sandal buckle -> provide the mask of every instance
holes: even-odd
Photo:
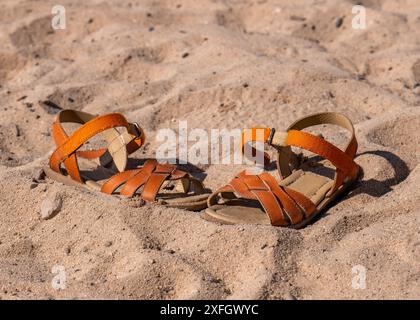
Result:
[[[132,126],[135,130],[135,136],[138,138],[142,137],[143,133],[143,132],[140,126],[137,122],[134,122],[133,121]]]
[[[269,137],[267,139],[266,143],[269,145],[271,145],[272,141],[273,138],[276,130],[274,129],[276,128],[271,128],[270,131]]]

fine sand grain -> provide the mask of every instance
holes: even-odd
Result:
[[[420,176],[419,157],[420,133],[420,4],[418,0],[297,0],[229,1],[204,0],[60,1],[66,9],[66,30],[52,30],[51,23],[53,1],[0,0],[0,299],[110,299],[294,299],[420,299]],[[179,120],[187,120],[189,128],[228,129],[256,126],[271,126],[282,129],[298,118],[315,112],[334,111],[345,113],[355,124],[359,145],[357,161],[365,174],[353,191],[306,228],[299,230],[248,225],[226,226],[204,221],[196,213],[150,205],[140,206],[134,201],[123,200],[68,186],[43,178],[40,172],[54,146],[49,128],[59,108],[71,108],[94,113],[121,112],[132,121],[138,121],[147,132],[148,143],[131,157],[153,156],[159,144],[154,137],[160,128],[177,128]],[[199,165],[195,172],[205,177],[204,183],[213,189],[225,183],[243,167],[231,165]],[[357,2],[366,6],[367,28],[359,31],[352,28],[352,8]],[[366,289],[354,289],[352,283],[359,265],[366,269]],[[41,217],[41,205],[46,198],[60,203],[51,216]],[[65,290],[54,289],[60,269],[66,273]],[[340,132],[333,141],[341,144],[345,136]]]

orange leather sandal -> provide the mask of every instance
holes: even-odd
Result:
[[[352,184],[358,179],[359,167],[353,160],[357,150],[357,143],[353,126],[350,120],[342,114],[332,113],[320,113],[298,120],[289,127],[286,132],[278,132],[274,129],[266,128],[254,128],[242,133],[242,151],[249,142],[261,141],[273,147],[278,151],[277,168],[282,181],[277,181],[272,175],[266,172],[256,175],[249,174],[245,171],[241,172],[225,186],[219,189],[208,198],[208,207],[201,217],[208,220],[228,224],[258,224],[299,228],[306,225],[324,209],[334,199],[345,191]],[[350,131],[351,137],[344,152],[321,137],[300,130],[309,127],[321,124],[327,124],[338,125]],[[292,151],[291,147],[297,147],[309,151],[313,154],[305,159]],[[265,152],[264,159],[269,161],[269,156]],[[262,133],[259,138],[258,133]]]
[[[206,207],[209,194],[203,186],[202,182],[171,164],[162,164],[153,159],[146,160],[142,167],[126,170],[128,155],[139,149],[145,142],[145,134],[138,124],[128,122],[122,114],[114,113],[99,116],[95,116],[84,112],[72,110],[61,110],[52,126],[52,134],[57,147],[50,157],[49,166],[44,168],[46,175],[50,178],[69,185],[82,186],[108,194],[115,194],[130,197],[139,197],[145,201],[154,202],[168,206],[191,210],[200,210]],[[108,144],[106,148],[97,148],[93,150],[82,150],[82,146],[90,145],[93,139],[103,136]],[[69,136],[63,127],[63,123],[78,124],[78,128]],[[78,167],[83,165],[83,171]]]

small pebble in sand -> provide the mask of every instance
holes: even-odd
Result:
[[[63,109],[58,105],[52,101],[48,100],[43,100],[45,101],[39,101],[40,106],[49,114],[55,115],[56,114]],[[31,106],[27,105],[28,108],[33,107]]]
[[[30,185],[30,189],[33,189],[37,187],[38,185],[38,183],[34,182],[33,181]]]
[[[185,58],[189,56],[189,53],[187,52],[183,54],[182,57],[183,58]]]
[[[222,279],[218,278],[212,277],[208,280],[212,283],[214,283],[219,284],[223,282]]]
[[[287,292],[284,296],[284,300],[297,300],[295,296],[294,296],[289,292]]]
[[[342,26],[343,22],[343,18],[341,17],[337,17],[335,21],[335,24],[336,28],[340,28]]]
[[[15,125],[15,135],[16,137],[20,137],[21,135],[21,131],[20,127],[16,124]]]
[[[109,247],[112,246],[113,242],[111,241],[106,241],[105,243],[105,247]]]
[[[37,170],[36,169],[33,175],[33,180],[34,182],[38,182],[45,179],[45,173],[43,169],[41,168]]]
[[[293,15],[291,17],[290,15],[290,20],[295,21],[305,21],[306,19],[305,17]]]
[[[60,195],[56,192],[55,192],[48,194],[44,200],[42,201],[40,211],[41,218],[45,220],[50,219],[60,212],[60,211],[62,207],[62,199]]]

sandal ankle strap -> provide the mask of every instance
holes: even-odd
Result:
[[[99,162],[103,165],[109,165],[112,161],[120,172],[125,170],[127,163],[128,154],[132,153],[138,149],[144,144],[145,136],[143,131],[137,123],[129,123],[124,116],[118,113],[113,113],[100,116],[96,116],[85,112],[73,110],[62,110],[57,116],[52,128],[52,134],[57,147],[50,158],[49,164],[51,169],[60,173],[62,162],[70,176],[77,181],[82,182],[77,161],[77,157],[92,159],[98,158]],[[95,150],[79,150],[81,146],[94,136],[103,132],[108,144],[107,148]],[[79,128],[70,135],[67,134],[61,123],[74,123],[83,124]],[[115,128],[122,128],[121,132]]]
[[[336,167],[336,171],[334,185],[329,193],[332,194],[345,180],[354,178],[358,173],[359,167],[353,160],[357,150],[357,142],[352,121],[342,114],[330,112],[316,114],[300,119],[295,122],[285,131],[278,131],[273,128],[254,128],[244,130],[242,134],[242,151],[247,158],[250,151],[254,154],[258,153],[255,148],[245,150],[246,143],[255,142],[262,142],[276,148],[278,152],[277,164],[279,173],[282,178],[289,176],[299,163],[298,157],[291,149],[292,146],[308,150],[330,161]],[[351,138],[347,145],[343,151],[322,138],[300,130],[320,124],[328,124],[337,125],[346,129],[351,132]],[[264,153],[264,164],[269,163],[270,158],[267,153]]]

